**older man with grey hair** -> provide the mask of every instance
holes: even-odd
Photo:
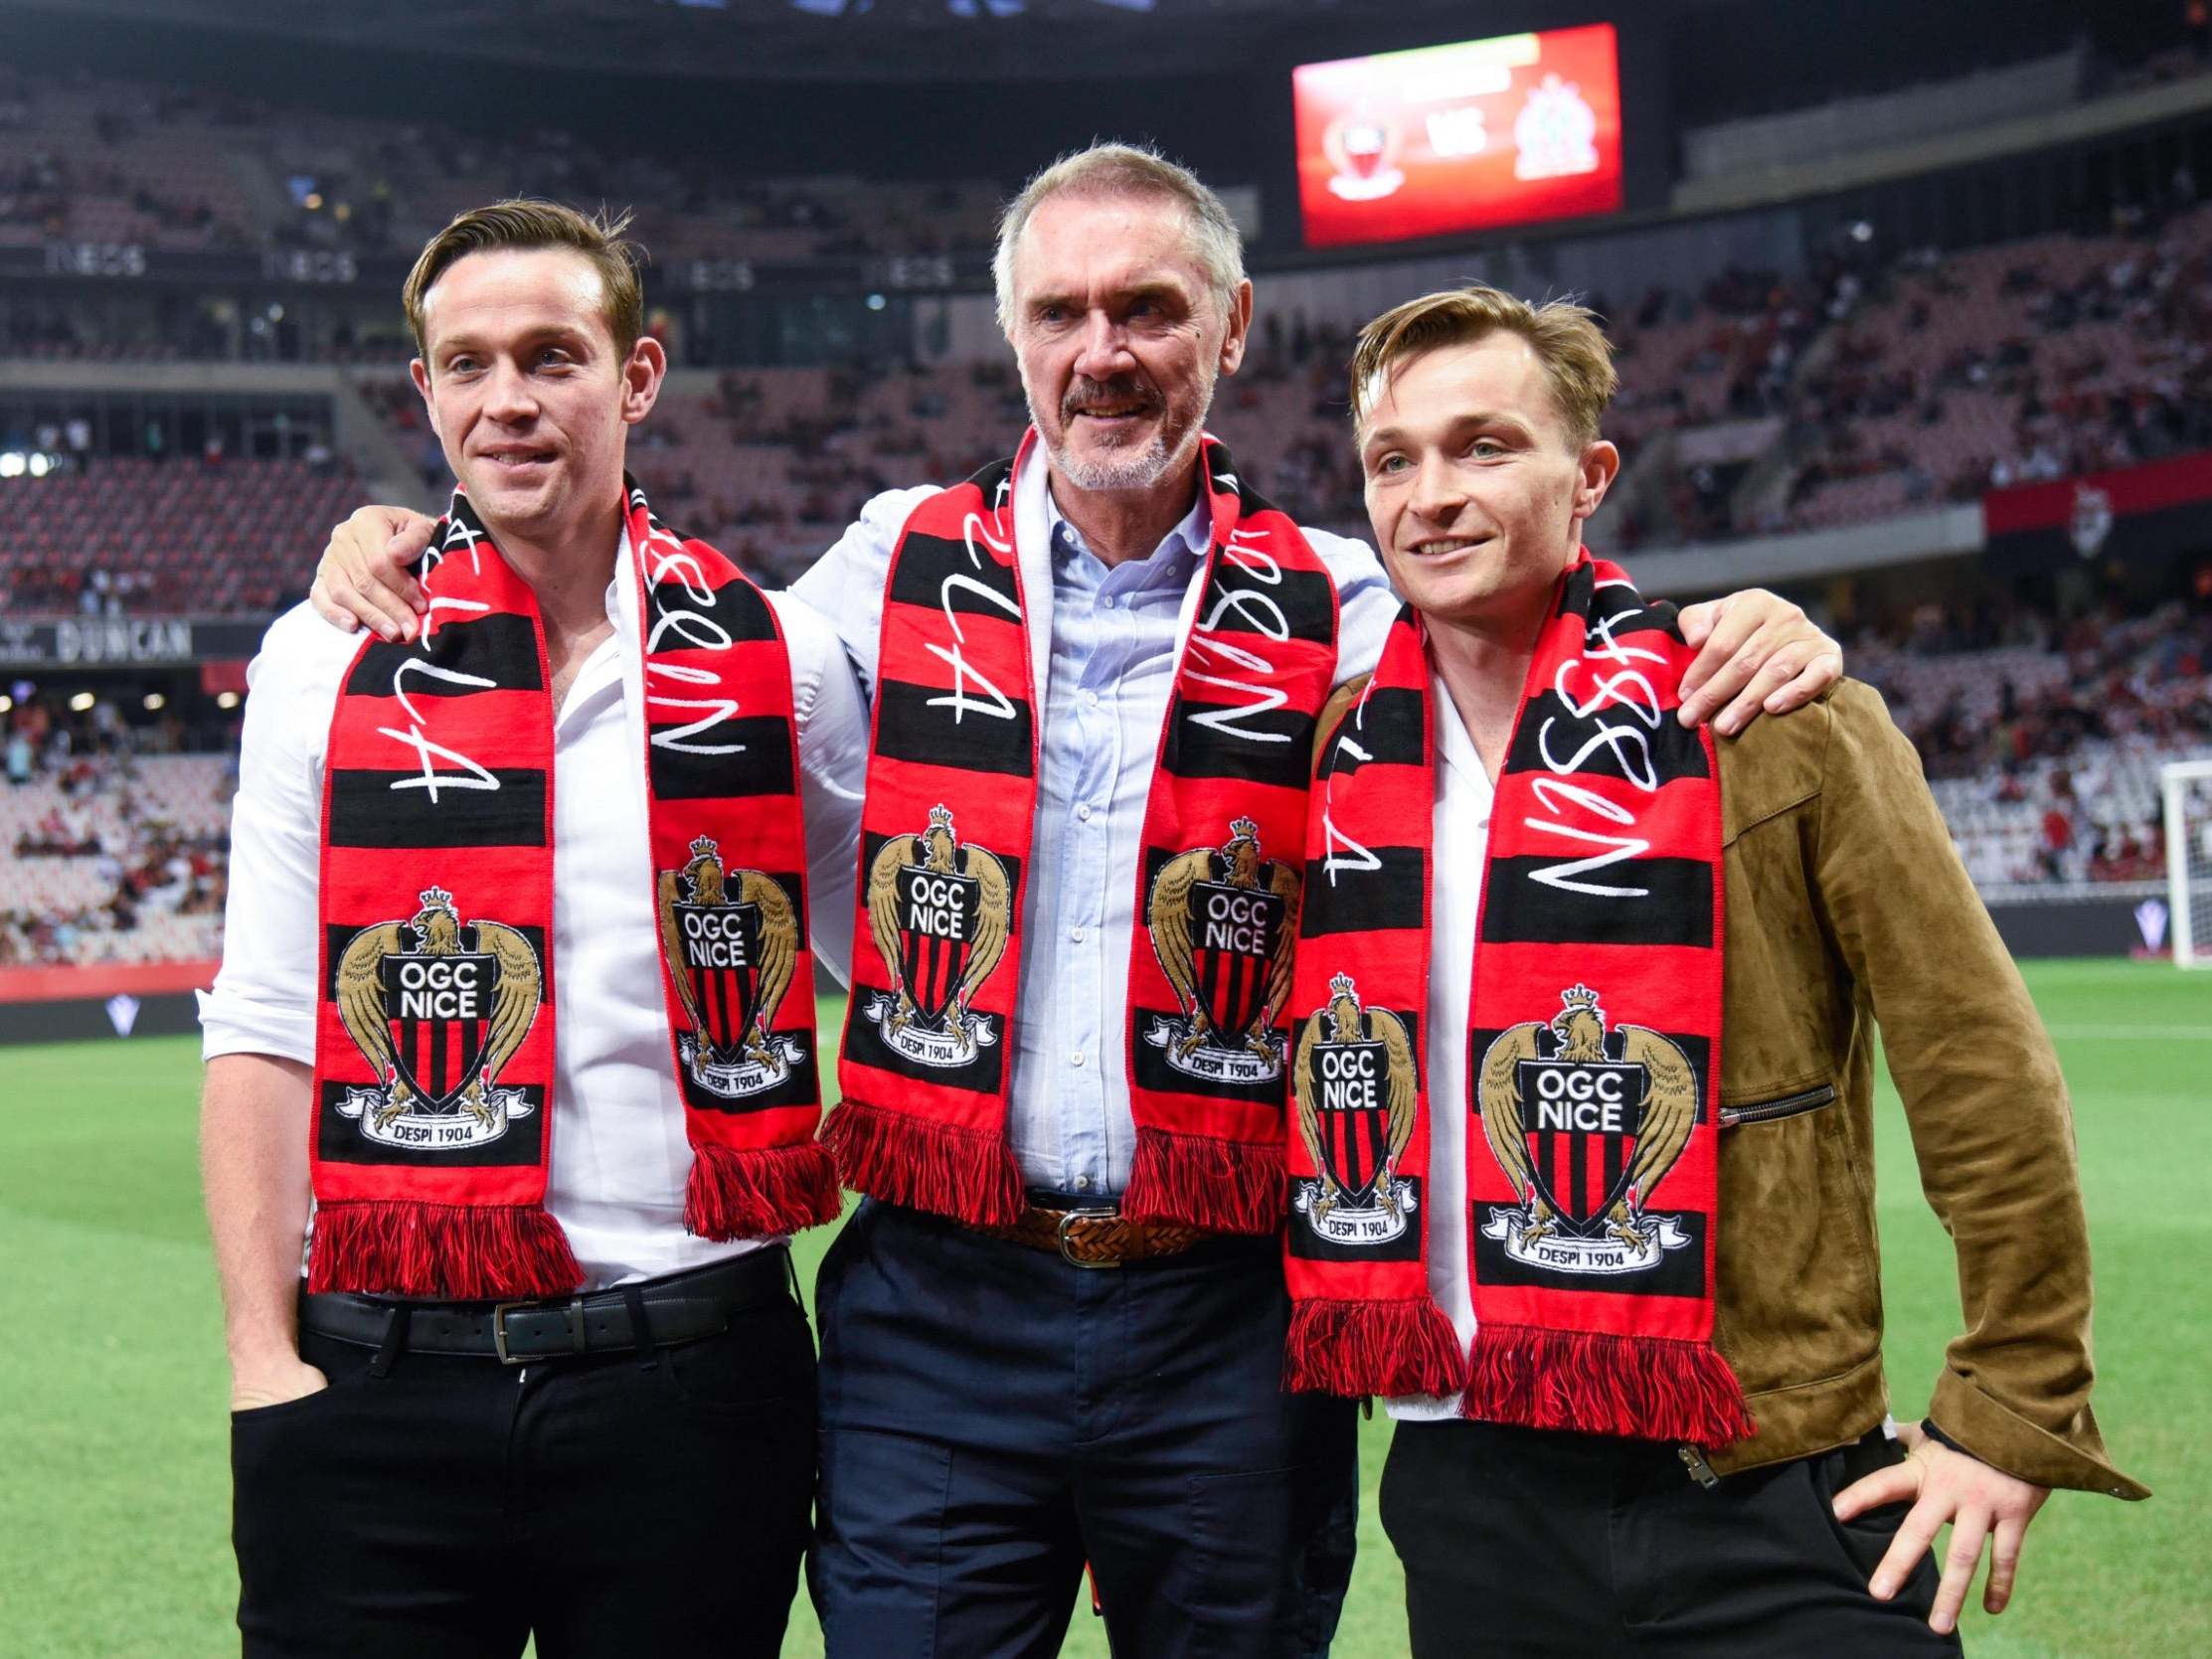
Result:
[[[1154,152],[1101,144],[1041,172],[1005,212],[994,264],[999,321],[1017,356],[1034,427],[1015,457],[958,488],[882,495],[794,590],[834,619],[878,704],[862,870],[878,919],[876,961],[857,964],[840,1109],[828,1132],[851,1184],[872,1195],[833,1246],[820,1275],[823,1439],[813,1585],[833,1654],[1055,1654],[1086,1559],[1118,1653],[1285,1656],[1326,1649],[1350,1550],[1325,1540],[1354,1478],[1353,1420],[1344,1403],[1281,1393],[1276,1362],[1286,1314],[1276,1242],[1287,1181],[1250,1137],[1283,1110],[1287,977],[1303,870],[1296,833],[1318,701],[1375,660],[1398,603],[1366,545],[1293,525],[1257,494],[1203,427],[1218,378],[1240,368],[1254,306],[1236,228],[1213,191]],[[994,980],[1006,980],[1003,1049],[947,1065],[896,1019],[937,959],[916,931],[921,810],[944,805],[979,895],[968,975],[990,943],[991,864],[1012,884],[1005,954],[953,993],[984,1009]],[[1736,643],[1762,622],[1799,665],[1825,645],[1776,600],[1733,604]]]
[[[860,861],[863,892],[838,1110],[826,1131],[847,1183],[866,1195],[819,1274],[821,1463],[812,1586],[832,1659],[1056,1654],[1087,1561],[1116,1652],[1280,1658],[1326,1650],[1350,1554],[1327,1537],[1350,1503],[1355,1433],[1349,1403],[1281,1392],[1278,1366],[1287,1313],[1276,1242],[1287,1190],[1280,1148],[1307,752],[1329,690],[1372,668],[1399,603],[1366,545],[1295,525],[1261,497],[1203,425],[1218,378],[1241,366],[1254,306],[1236,228],[1212,190],[1151,150],[1102,143],[1039,173],[1005,212],[994,265],[1000,321],[1017,356],[1034,425],[1013,456],[960,485],[885,492],[792,590],[835,623],[876,707]],[[1837,674],[1832,644],[1772,595],[1746,594],[1684,615],[1711,681],[1691,707],[1730,724],[1809,698]],[[380,520],[358,519],[326,560],[318,600],[383,627],[413,621]]]

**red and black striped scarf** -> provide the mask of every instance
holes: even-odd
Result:
[[[469,503],[456,492],[421,569],[430,606],[416,644],[366,640],[342,684],[328,740],[320,861],[321,964],[311,1162],[316,1203],[309,1287],[459,1299],[547,1295],[575,1289],[584,1274],[544,1201],[555,1120],[554,717],[544,630],[534,593],[499,555]],[[673,1066],[692,1149],[685,1227],[715,1240],[769,1235],[831,1219],[840,1204],[831,1161],[815,1140],[819,1098],[790,669],[777,619],[759,588],[715,549],[662,528],[633,485],[625,498],[642,650],[649,835]]]
[[[1530,664],[1492,811],[1469,1010],[1468,1187],[1476,1338],[1468,1356],[1429,1292],[1423,1209],[1431,1149],[1424,1052],[1434,867],[1453,851],[1433,848],[1433,718],[1426,635],[1410,608],[1396,622],[1375,675],[1323,744],[1310,810],[1308,891],[1292,1008],[1303,1020],[1294,1069],[1293,1207],[1286,1256],[1294,1313],[1285,1362],[1288,1386],[1353,1395],[1463,1394],[1466,1416],[1533,1426],[1725,1445],[1753,1431],[1736,1378],[1712,1346],[1722,984],[1721,797],[1712,737],[1676,722],[1679,678],[1692,659],[1669,605],[1644,603],[1618,568],[1581,554],[1563,576]]]
[[[866,797],[852,995],[839,1071],[844,1096],[823,1132],[852,1188],[977,1224],[1010,1224],[1024,1209],[1023,1183],[1006,1134],[1007,1096],[1037,791],[1039,721],[1026,608],[1052,597],[1024,591],[1013,501],[1020,469],[1041,464],[1032,430],[1016,456],[923,502],[906,522],[888,574]],[[1125,1046],[1137,1144],[1123,1214],[1259,1235],[1281,1218],[1283,1063],[1311,737],[1336,669],[1337,603],[1325,567],[1291,521],[1240,482],[1225,447],[1206,437],[1199,469],[1211,516],[1211,547],[1163,726],[1142,835]]]

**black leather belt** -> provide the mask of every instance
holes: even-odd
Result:
[[[703,1268],[560,1300],[499,1302],[417,1302],[351,1293],[311,1293],[300,1296],[301,1329],[346,1343],[383,1350],[395,1344],[417,1354],[492,1357],[509,1366],[561,1357],[636,1350],[642,1342],[663,1347],[723,1333],[737,1310],[791,1295],[792,1278],[787,1246],[778,1244]],[[645,1331],[641,1340],[634,1311],[642,1308]]]

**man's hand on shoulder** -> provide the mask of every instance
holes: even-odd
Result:
[[[1762,713],[1785,714],[1809,703],[1842,676],[1841,646],[1811,622],[1799,606],[1766,590],[1754,588],[1679,609],[1679,624],[1684,640],[1699,652],[1681,683],[1680,721],[1693,728],[1709,719],[1721,736],[1736,736]]]
[[[236,1411],[282,1404],[314,1394],[330,1386],[322,1371],[289,1354],[248,1364],[234,1364],[230,1409]]]
[[[403,508],[372,506],[359,509],[333,531],[320,560],[310,594],[311,605],[324,620],[349,633],[365,623],[387,641],[414,639],[420,628],[418,616],[427,608],[426,594],[408,570],[427,546],[435,520]]]
[[[1909,1448],[1905,1461],[1858,1480],[1836,1495],[1833,1513],[1844,1522],[1875,1508],[1904,1501],[1913,1504],[1870,1581],[1871,1594],[1886,1601],[1896,1594],[1947,1521],[1954,1530],[1941,1564],[1941,1581],[1929,1622],[1932,1630],[1947,1634],[1955,1628],[1986,1543],[1994,1539],[1982,1605],[1989,1614],[2001,1613],[2012,1596],[2025,1530],[2050,1495],[2049,1489],[2018,1479],[1935,1439],[1917,1424],[1900,1426],[1899,1437]]]

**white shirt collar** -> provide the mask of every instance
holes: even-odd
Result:
[[[1431,693],[1436,755],[1444,764],[1486,797],[1492,792],[1493,786],[1442,674],[1432,672]]]

